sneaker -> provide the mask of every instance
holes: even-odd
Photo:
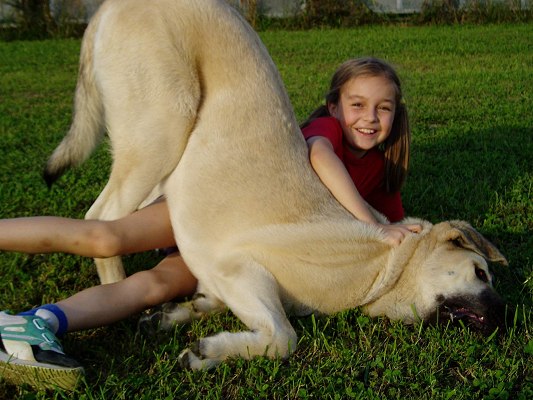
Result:
[[[17,385],[28,384],[38,389],[53,389],[60,388],[66,390],[73,390],[84,373],[82,366],[75,360],[65,355],[61,345],[55,335],[49,328],[47,323],[40,317],[28,315],[11,315],[5,312],[0,312],[0,378]]]

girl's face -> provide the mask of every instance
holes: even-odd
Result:
[[[395,114],[396,102],[396,92],[394,84],[384,77],[380,76],[361,76],[348,81],[341,87],[338,104],[328,104],[330,115],[338,119],[341,125],[346,142],[357,157],[363,157],[367,151],[384,142],[390,134]]]

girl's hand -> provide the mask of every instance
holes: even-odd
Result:
[[[398,246],[408,234],[413,233],[418,233],[422,231],[422,226],[418,224],[378,224],[383,230],[386,237],[385,242],[392,246]]]

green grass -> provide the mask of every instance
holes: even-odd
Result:
[[[240,323],[230,314],[218,315],[166,334],[143,338],[136,335],[136,317],[106,328],[67,335],[63,342],[68,353],[83,362],[88,375],[77,393],[38,393],[0,383],[0,398],[41,399],[55,398],[96,399],[258,399],[426,398],[431,399],[533,399],[533,242],[532,235],[533,129],[533,71],[532,24],[517,25],[432,27],[369,27],[360,29],[295,32],[265,32],[261,35],[283,75],[299,121],[321,101],[335,67],[350,56],[371,55],[382,57],[396,65],[402,78],[413,127],[413,159],[409,179],[404,191],[404,201],[408,214],[436,222],[447,219],[466,219],[496,244],[510,260],[510,268],[493,266],[497,289],[509,303],[519,306],[514,325],[504,336],[485,338],[465,329],[411,327],[381,319],[369,319],[355,309],[325,318],[292,319],[300,338],[297,352],[287,361],[258,359],[252,361],[232,360],[209,372],[181,371],[176,362],[180,350],[197,338],[224,329],[242,329]],[[109,155],[104,145],[82,168],[68,172],[52,190],[47,189],[40,176],[45,160],[69,127],[76,76],[79,40],[0,43],[0,218],[44,214],[82,217],[105,183],[109,168]],[[98,282],[91,259],[58,254],[31,257],[13,253],[0,253],[0,307],[18,311],[46,302],[56,301]],[[125,258],[129,273],[155,265],[158,256],[150,252]]]

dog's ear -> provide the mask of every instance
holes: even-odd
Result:
[[[502,264],[503,265],[508,265],[508,261],[506,259],[497,248],[482,235],[478,232],[469,224],[467,222],[455,220],[456,221],[449,221],[448,223],[450,227],[444,234],[443,240],[452,242],[458,246],[475,252],[483,257],[488,261]]]

